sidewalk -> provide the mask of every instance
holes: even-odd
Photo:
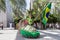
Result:
[[[18,30],[0,30],[0,40],[60,40],[60,30],[38,30],[40,33],[40,37],[38,38],[26,38],[22,36]]]
[[[15,30],[0,30],[0,40],[15,40],[16,38],[17,32],[19,31]]]
[[[3,30],[14,30],[14,28],[3,28]],[[0,30],[2,30],[1,27]]]

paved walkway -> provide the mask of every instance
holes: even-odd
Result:
[[[26,38],[20,35],[19,32],[17,33],[16,40],[60,40],[60,30],[39,30],[40,32],[40,37],[38,38]]]
[[[0,40],[60,40],[60,30],[38,30],[40,33],[40,37],[38,38],[26,38],[22,36],[19,32],[20,31],[14,30],[0,30]]]
[[[15,40],[16,39],[17,31],[18,30],[0,30],[0,40]]]

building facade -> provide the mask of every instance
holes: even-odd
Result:
[[[7,26],[7,17],[6,13],[1,10],[0,11],[0,23],[3,23],[3,27],[6,28]]]

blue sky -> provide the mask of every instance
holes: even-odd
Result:
[[[26,0],[27,5],[26,8],[27,9],[29,10],[30,6],[30,0]]]

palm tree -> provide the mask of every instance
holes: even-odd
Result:
[[[17,25],[18,24],[18,20],[21,20],[19,19],[24,18],[25,13],[22,12],[25,12],[26,8],[26,4],[25,0],[10,0],[10,2],[13,12],[14,16],[13,14],[14,18],[15,25]]]
[[[10,0],[11,5],[12,7],[12,11],[13,9],[14,14],[19,17],[19,16],[23,16],[25,14],[21,13],[24,12],[26,9],[26,4],[25,0]],[[16,15],[16,14],[17,14],[18,15]]]
[[[6,7],[5,4],[5,0],[0,0],[0,9],[4,11],[5,11]]]
[[[42,11],[47,4],[49,2],[45,0],[46,1],[42,0],[44,1],[40,0],[35,0],[33,3],[33,10],[32,8],[29,12],[28,10],[29,15],[31,12],[32,18],[30,19],[34,20],[32,22],[33,25],[34,21],[37,27],[37,22],[40,22],[41,21],[41,17]]]

